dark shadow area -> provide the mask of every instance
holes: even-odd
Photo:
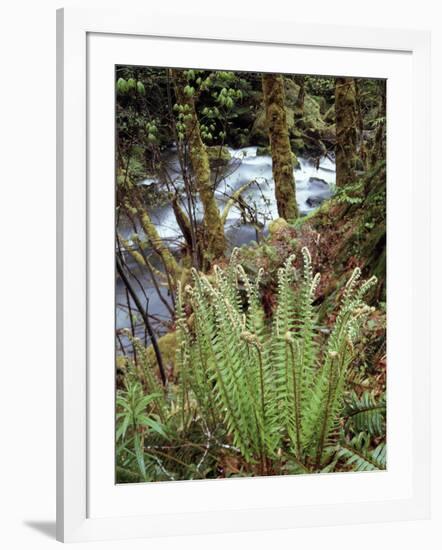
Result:
[[[28,521],[24,521],[25,525],[37,531],[50,538],[55,539],[56,535],[56,521],[34,521],[30,520]]]

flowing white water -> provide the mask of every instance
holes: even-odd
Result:
[[[234,150],[230,148],[231,160],[226,168],[217,175],[218,182],[215,193],[217,203],[221,211],[232,194],[248,182],[252,182],[242,195],[244,202],[256,211],[259,224],[264,229],[271,220],[278,218],[275,196],[275,186],[272,174],[272,160],[270,155],[257,155],[257,146]],[[312,162],[300,157],[299,166],[294,172],[296,184],[296,194],[300,214],[304,215],[312,211],[324,200],[331,196],[335,185],[335,165],[329,158],[322,158],[317,166]],[[181,242],[181,235],[171,204],[151,209],[150,214],[161,237],[172,244]],[[247,243],[247,237],[250,233],[250,225],[244,224],[240,206],[235,205],[230,209],[226,224],[226,234],[233,240],[232,245]],[[168,160],[169,172],[177,185],[182,186],[176,154],[170,153]],[[195,206],[197,219],[201,221],[203,214],[202,204],[197,198]],[[140,182],[145,185],[155,184],[155,180],[150,179]]]
[[[275,186],[272,174],[272,158],[267,155],[256,155],[257,147],[248,147],[240,149],[228,149],[232,157],[226,168],[220,169],[216,179],[217,183],[215,195],[218,206],[222,212],[231,195],[245,184],[252,182],[242,194],[243,201],[257,213],[257,220],[260,230],[265,234],[270,221],[279,217],[275,197]],[[300,214],[304,215],[312,211],[332,195],[335,185],[335,164],[328,158],[320,159],[319,166],[301,157],[299,167],[295,170],[296,194]],[[174,248],[180,245],[183,241],[171,203],[151,209],[149,213],[162,239]],[[256,239],[256,224],[245,223],[240,206],[235,205],[229,211],[225,228],[230,247],[242,245]],[[160,319],[169,320],[169,313],[154,287],[148,274],[140,271],[136,265],[131,264],[137,277],[141,281],[146,297],[136,281],[134,286],[142,303],[147,304],[146,295],[149,301],[149,313]],[[129,318],[127,313],[125,291],[122,283],[118,280],[116,286],[117,318],[117,329],[130,327]],[[169,151],[165,154],[169,175],[179,189],[183,186],[178,159],[175,151]],[[118,230],[126,239],[130,239],[133,229],[122,220]],[[201,202],[196,198],[196,218],[201,221],[203,214]],[[152,179],[145,179],[140,185],[156,185],[156,181]],[[160,288],[163,298],[171,302],[166,288]]]

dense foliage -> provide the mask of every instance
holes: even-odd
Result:
[[[212,279],[193,271],[193,284],[178,292],[177,317],[177,366],[180,388],[162,388],[155,381],[154,368],[144,354],[141,373],[131,364],[132,376],[127,378],[127,388],[119,392],[118,405],[122,408],[117,417],[118,465],[120,475],[129,479],[164,479],[216,477],[228,457],[236,466],[237,475],[293,473],[316,471],[330,471],[339,465],[344,469],[366,470],[385,467],[385,444],[381,441],[373,450],[371,443],[384,434],[385,400],[364,392],[360,398],[354,393],[348,394],[348,370],[354,358],[356,342],[371,310],[363,301],[364,294],[377,283],[375,277],[360,284],[360,270],[356,268],[345,287],[336,320],[326,340],[319,338],[315,328],[316,312],[313,304],[320,274],[313,275],[310,254],[304,247],[302,275],[293,267],[293,256],[288,259],[278,274],[278,300],[273,320],[267,321],[259,296],[262,272],[252,281],[238,262],[235,251],[226,270],[216,269]],[[187,302],[192,306],[190,318],[185,311]]]
[[[297,75],[266,75],[242,72],[117,66],[116,71],[116,273],[120,290],[117,314],[126,316],[126,325],[116,329],[116,482],[157,481],[227,477],[378,470],[386,468],[386,83],[380,80]],[[269,217],[249,198],[248,191],[259,180],[257,173],[233,189],[220,192],[224,176],[235,172],[246,157],[232,157],[232,149],[249,147],[270,160],[274,205],[279,217]],[[296,174],[302,163],[318,167],[325,158],[336,168],[336,185],[305,217],[297,204]],[[255,232],[239,249],[232,246],[227,229],[229,214],[235,208],[241,223]],[[168,208],[179,231],[179,239],[164,238],[156,213]],[[328,183],[311,177],[320,186]]]

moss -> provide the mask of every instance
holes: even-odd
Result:
[[[298,218],[292,225],[295,229],[299,229],[313,221],[317,225],[319,225],[321,220],[328,220],[329,213],[332,205],[333,205],[333,199],[324,201],[318,208],[308,213],[304,216]]]
[[[300,163],[295,152],[292,149],[291,153],[292,163],[294,169],[299,169],[300,167]]]
[[[271,155],[271,151],[270,146],[258,146],[257,148],[256,155],[259,156],[269,156]]]
[[[115,360],[115,364],[117,372],[124,373],[126,372],[127,368],[127,360],[126,356],[122,355],[117,355]]]
[[[295,136],[300,127],[322,130],[326,127],[321,111],[321,106],[317,97],[307,94],[303,88],[304,76],[297,76],[295,82],[289,78],[284,78],[284,84],[286,100],[286,107],[289,114],[288,119],[289,132]],[[291,123],[291,115],[292,111],[294,116],[292,127]]]
[[[219,167],[226,166],[231,159],[231,155],[227,147],[223,146],[210,146],[205,148],[206,149],[211,169]]]
[[[357,164],[358,121],[357,116],[356,89],[354,78],[336,78],[335,94],[336,138],[336,186],[342,187],[354,182],[356,174]]]
[[[305,93],[305,77],[302,75],[296,75],[295,79],[299,87],[298,95],[296,100],[295,107],[295,117],[297,120],[302,119],[304,115]]]
[[[325,128],[325,124],[322,117],[320,107],[317,101],[311,96],[307,95],[305,101],[303,123],[306,128],[313,128],[319,130]]]
[[[335,122],[335,106],[333,103],[333,105],[329,107],[329,108],[325,113],[323,117],[324,122],[334,124]]]
[[[169,369],[173,369],[175,364],[176,340],[176,332],[170,332],[159,338],[157,342],[158,344],[163,361],[165,367]],[[149,346],[146,350],[146,356],[149,364],[156,364],[156,356],[154,351],[153,346]]]
[[[386,81],[380,81],[379,84],[380,95],[378,108],[376,111],[376,117],[382,120],[378,125],[375,135],[373,147],[370,160],[372,165],[374,165],[379,161],[386,158],[386,128],[385,124],[386,110]]]
[[[264,74],[262,78],[263,90],[266,113],[266,118],[272,155],[272,170],[275,183],[275,193],[279,216],[288,220],[295,220],[298,215],[295,190],[295,181],[293,171],[292,153],[289,139],[287,115],[285,104],[284,79],[281,75]]]
[[[142,228],[152,247],[162,259],[166,270],[175,282],[180,271],[179,267],[174,257],[170,251],[165,245],[149,215],[146,211],[138,201],[136,204],[136,212],[138,215]]]
[[[300,89],[301,89],[300,84],[296,82],[291,78],[286,77],[284,80],[284,87],[285,99],[286,105],[294,109],[298,102]]]
[[[186,213],[179,204],[177,195],[175,195],[172,200],[172,205],[174,212],[176,220],[185,240],[187,244],[191,249],[192,246],[192,234],[190,221]]]
[[[290,140],[292,151],[299,155],[300,154],[304,151],[305,146],[304,141],[302,138],[296,138]]]
[[[326,110],[327,112],[328,107],[326,98],[320,95],[312,95],[311,97],[315,100],[319,107],[321,114],[325,114]]]
[[[268,146],[268,132],[266,120],[265,109],[261,108],[257,113],[254,121],[250,135],[251,143],[253,143],[264,147]]]
[[[361,187],[367,190],[358,203],[342,203],[337,196],[326,202],[316,211],[305,217],[297,220],[294,227],[301,243],[307,246],[321,235],[320,241],[316,241],[316,246],[311,248],[319,255],[318,262],[326,267],[325,271],[333,275],[324,284],[321,293],[326,298],[330,297],[338,285],[339,287],[352,269],[357,265],[364,269],[366,276],[375,274],[378,278],[377,298],[385,296],[386,266],[386,224],[385,197],[386,177],[385,162],[381,162],[363,176]]]
[[[221,257],[224,253],[226,248],[226,241],[220,213],[217,206],[211,183],[211,174],[209,158],[206,148],[201,138],[198,120],[193,96],[185,94],[184,90],[187,85],[187,80],[182,70],[174,70],[173,73],[175,79],[177,100],[182,105],[188,105],[189,116],[186,120],[186,132],[190,159],[195,179],[196,188],[200,196],[204,211],[204,219],[203,221],[206,235],[205,252],[206,261],[209,263],[214,259]]]
[[[292,144],[292,150],[297,154],[307,151],[314,153],[323,152],[324,148],[321,142],[335,143],[334,119],[334,108],[329,109],[326,114],[330,117],[327,121],[322,113],[320,104],[314,97],[306,93],[300,97],[301,86],[288,77],[284,77],[284,107],[289,137]],[[264,104],[261,109],[258,109],[250,135],[250,142],[264,148],[269,145],[268,134],[268,128]]]
[[[269,223],[269,232],[272,237],[280,231],[286,229],[289,225],[287,221],[283,218],[278,218]]]

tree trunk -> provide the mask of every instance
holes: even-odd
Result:
[[[185,211],[181,207],[179,203],[176,193],[172,199],[172,205],[177,223],[183,235],[185,241],[190,250],[192,250],[193,243],[192,238],[191,226],[190,221]]]
[[[335,79],[335,101],[336,123],[336,185],[339,187],[345,186],[355,181],[355,177],[357,158],[358,130],[358,119],[355,80],[351,78],[346,78],[340,77]]]
[[[371,165],[374,166],[380,161],[384,161],[386,156],[385,145],[386,147],[385,138],[386,103],[386,80],[379,81],[379,94],[380,94],[378,110],[378,118],[383,120],[379,122],[376,132],[374,144],[371,156]]]
[[[210,260],[218,258],[224,254],[226,247],[226,242],[223,227],[219,210],[216,203],[213,189],[211,183],[211,177],[209,160],[205,146],[202,140],[193,96],[188,96],[184,91],[187,81],[182,70],[173,70],[172,73],[175,83],[175,89],[177,101],[180,105],[188,105],[189,109],[189,118],[185,120],[187,141],[190,160],[195,181],[196,188],[204,208],[204,221],[203,219],[207,242],[205,247],[206,251],[206,255]]]
[[[266,118],[269,134],[272,158],[272,168],[275,185],[275,194],[279,216],[287,220],[295,220],[298,215],[298,209],[296,201],[295,182],[293,168],[292,155],[286,118],[284,83],[283,76],[274,74],[263,74],[262,83],[266,113]]]
[[[178,265],[174,257],[169,249],[164,243],[149,215],[139,199],[133,196],[131,202],[126,201],[124,205],[129,213],[138,217],[144,232],[149,242],[153,249],[160,257],[164,265],[166,271],[166,275],[173,281],[173,287],[175,287],[180,270]]]

